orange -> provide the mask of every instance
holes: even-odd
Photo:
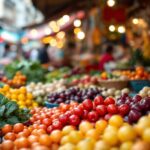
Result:
[[[48,134],[44,134],[40,136],[39,139],[39,143],[42,145],[46,146],[50,146],[51,145],[51,141],[50,136],[46,135]]]
[[[52,142],[57,143],[59,143],[61,139],[62,135],[62,132],[59,130],[54,130],[53,132],[52,130],[50,137]]]
[[[15,133],[9,132],[6,134],[5,134],[4,138],[5,140],[9,140],[13,141],[17,138],[16,137]]]
[[[2,133],[5,134],[12,131],[12,126],[8,124],[6,124],[2,129]]]
[[[14,148],[14,144],[13,141],[9,140],[4,140],[6,141],[3,141],[2,145],[2,149],[5,150],[12,150]]]
[[[13,130],[15,133],[19,133],[19,132],[23,131],[24,127],[25,126],[21,123],[18,123],[14,125]]]

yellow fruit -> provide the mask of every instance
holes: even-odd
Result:
[[[29,106],[32,105],[32,101],[29,99],[28,98],[25,102],[25,104]]]
[[[150,143],[150,128],[148,128],[144,130],[142,137],[144,141]]]
[[[76,150],[93,150],[94,149],[95,141],[91,138],[87,138],[83,140],[78,143],[76,147]]]
[[[109,123],[110,125],[118,128],[122,126],[123,122],[123,118],[119,115],[114,115],[110,118]]]
[[[118,142],[117,131],[113,130],[115,131],[108,132],[108,131],[104,133],[102,138],[105,142],[111,146],[113,146],[117,145],[119,141]]]
[[[58,148],[60,149],[57,150],[75,150],[76,148],[74,147],[76,146],[70,143],[68,143],[64,145]]]
[[[7,92],[7,90],[8,92],[10,88],[9,85],[4,85],[3,90]]]
[[[94,149],[95,150],[110,150],[110,146],[105,142],[101,140],[101,141],[96,142]]]
[[[81,133],[81,132],[75,130],[70,132],[69,136],[71,143],[76,144],[80,141],[82,140],[83,136]]]
[[[61,145],[67,144],[65,143],[70,143],[71,141],[69,136],[67,134],[65,137],[64,135],[61,139],[61,143],[60,141]]]
[[[66,126],[62,129],[62,133],[63,135],[67,135],[72,131],[76,129],[72,126]]]
[[[25,95],[23,94],[19,94],[18,96],[18,100],[24,101],[25,99]]]
[[[97,132],[99,133],[103,133],[103,132],[107,126],[107,121],[103,120],[100,120],[96,122],[95,127]]]
[[[120,129],[118,131],[118,137],[121,142],[131,141],[135,139],[136,138],[136,134],[132,126],[128,125],[130,126],[124,126],[120,127]]]
[[[80,123],[79,128],[80,131],[85,134],[88,130],[93,129],[93,125],[89,122],[88,121],[84,121]]]
[[[33,102],[32,105],[33,107],[37,107],[39,105],[35,102]]]
[[[132,150],[133,144],[131,141],[127,141],[127,142],[122,143],[120,147],[120,150]]]
[[[25,87],[21,87],[19,90],[20,93],[25,94],[27,91]]]
[[[33,100],[31,99],[33,99],[33,95],[31,93],[27,93],[27,99]]]
[[[11,94],[11,99],[16,100],[17,100],[17,95],[15,94]]]
[[[97,129],[91,129],[87,131],[86,136],[86,137],[90,137],[96,140],[98,140],[100,135],[96,130]]]

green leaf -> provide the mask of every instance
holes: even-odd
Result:
[[[8,123],[4,121],[2,121],[0,119],[0,128],[1,128],[6,124]]]
[[[8,100],[4,95],[0,94],[0,105],[3,105],[7,103],[8,101]]]
[[[0,106],[0,117],[2,117],[4,115],[5,109],[6,108],[4,104],[3,106]]]
[[[7,118],[7,123],[10,124],[15,124],[19,122],[18,118],[15,116],[9,116],[11,117]]]
[[[6,110],[5,116],[8,116],[12,113],[18,109],[18,105],[14,102],[11,101],[7,103],[6,106],[7,112]]]

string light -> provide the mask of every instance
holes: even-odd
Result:
[[[74,34],[76,34],[82,30],[79,28],[75,28],[74,30]]]
[[[115,30],[115,26],[114,25],[110,25],[109,27],[109,31],[112,32],[116,31]]]
[[[139,23],[139,19],[135,18],[133,18],[132,23],[134,24],[138,24]]]
[[[70,19],[69,15],[65,15],[62,17],[64,22],[67,23]]]
[[[60,39],[63,39],[65,36],[65,32],[61,31],[62,32],[57,33],[56,37]]]
[[[37,36],[38,33],[36,29],[32,29],[30,33],[31,33],[32,36]]]
[[[74,26],[76,27],[80,27],[81,25],[81,20],[77,19],[74,21]]]
[[[109,7],[113,7],[115,4],[115,0],[108,0],[107,3],[107,4]]]
[[[83,40],[85,37],[85,33],[82,31],[81,31],[77,33],[77,37],[79,40]]]
[[[123,26],[119,26],[118,28],[118,32],[121,33],[125,33],[125,27]]]
[[[50,45],[54,47],[58,44],[57,43],[56,38],[55,40],[54,38],[50,40]]]
[[[52,30],[49,28],[45,28],[45,34],[48,35],[52,33]]]

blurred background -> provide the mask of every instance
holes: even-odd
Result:
[[[148,0],[80,0],[4,0],[0,0],[0,65],[3,66],[10,63],[15,60],[25,60],[38,61],[49,66],[61,67],[59,66],[80,66],[104,70],[104,69],[108,70],[114,68],[133,68],[135,65],[150,66],[150,61],[150,1]]]

